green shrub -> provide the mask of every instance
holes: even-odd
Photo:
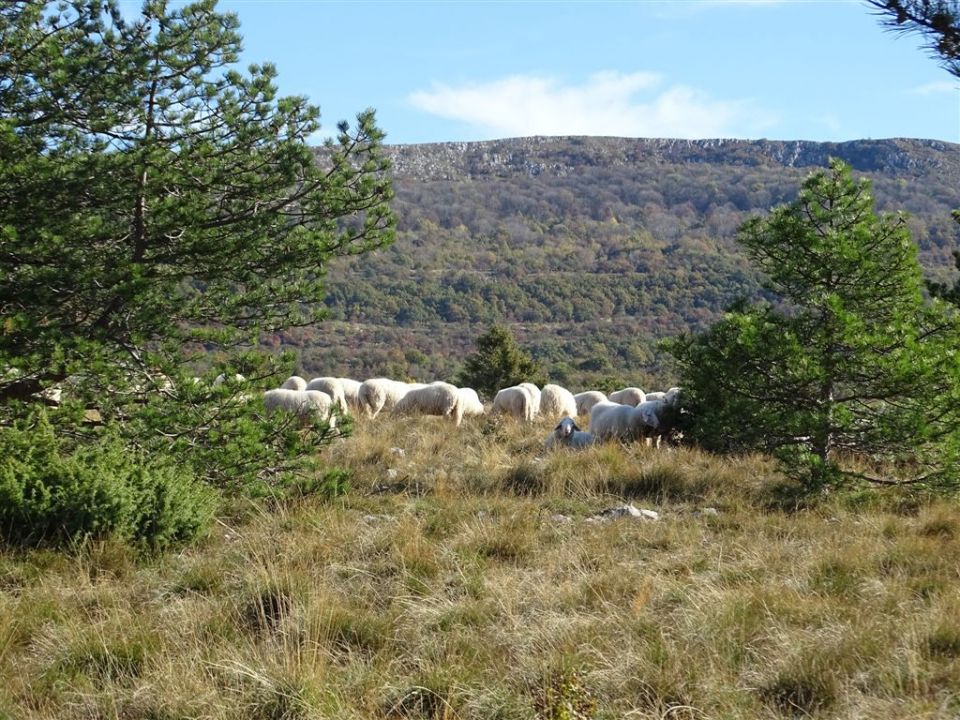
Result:
[[[189,470],[167,458],[147,459],[115,438],[105,437],[100,444],[73,447],[56,436],[47,418],[42,414],[36,422],[24,423],[4,430],[0,436],[0,537],[13,544],[69,544],[88,538],[116,537],[150,550],[159,550],[173,544],[194,539],[203,531],[212,515],[216,498],[211,491],[195,481]]]

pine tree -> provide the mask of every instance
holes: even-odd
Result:
[[[217,12],[215,0],[202,0],[170,8],[165,0],[145,0],[138,18],[126,21],[116,0],[80,0],[72,3],[11,2],[0,8],[0,335],[0,420],[16,412],[16,400],[34,400],[40,390],[71,376],[73,396],[85,391],[107,422],[119,422],[140,445],[159,435],[193,449],[198,433],[223,440],[224,418],[216,392],[201,397],[183,385],[195,353],[225,352],[223,364],[263,378],[279,371],[276,362],[234,352],[252,348],[263,333],[320,320],[327,262],[332,256],[361,253],[391,242],[394,230],[388,163],[372,110],[359,113],[355,127],[340,122],[338,135],[315,153],[306,142],[319,129],[319,111],[302,97],[278,97],[272,64],[254,65],[245,73],[234,69],[242,45],[235,14]],[[178,402],[165,411],[156,405],[165,395]]]
[[[841,475],[881,478],[870,473],[898,468],[899,479],[955,480],[956,470],[948,460],[955,455],[960,417],[959,320],[938,302],[925,301],[920,267],[903,216],[875,215],[868,181],[854,181],[849,167],[835,159],[827,172],[818,172],[804,182],[797,201],[774,210],[767,218],[753,218],[742,227],[737,239],[766,277],[766,287],[781,298],[777,305],[735,305],[719,323],[700,336],[682,338],[673,344],[695,419],[692,435],[709,448],[721,450],[768,450],[790,461],[793,467],[815,469],[809,480]]]
[[[465,359],[464,365],[457,379],[458,384],[472,387],[483,397],[490,399],[502,388],[525,382],[542,383],[543,371],[529,354],[520,348],[512,334],[507,328],[499,325],[493,325],[475,341],[476,351]]]
[[[954,76],[960,77],[960,4],[955,0],[866,0],[869,4],[880,10],[885,17],[885,25],[896,31],[920,33],[927,42],[927,46],[933,55],[939,58],[944,68]]]

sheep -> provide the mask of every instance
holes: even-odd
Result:
[[[532,401],[532,412],[531,419],[537,417],[540,411],[541,391],[535,384],[527,382],[518,384],[518,387],[525,388],[530,394]]]
[[[212,387],[218,387],[228,382],[227,376],[223,373],[220,373],[214,380],[212,383]],[[246,381],[246,379],[244,375],[237,373],[233,375],[233,376],[230,382],[237,383],[242,383]],[[199,378],[193,378],[194,384],[196,384],[200,381]]]
[[[651,429],[650,422],[657,423],[656,415],[637,407],[605,401],[597,404],[591,409],[589,429],[600,440],[615,439],[626,441],[641,439],[657,428],[655,424]]]
[[[413,387],[405,382],[384,378],[373,378],[362,382],[358,392],[358,406],[366,416],[371,418],[375,417],[384,409],[389,409],[395,406],[400,399]]]
[[[331,413],[334,406],[332,398],[328,394],[314,390],[297,390],[286,388],[267,390],[264,394],[264,404],[265,412],[269,416],[278,410],[295,414],[303,420],[308,420],[312,417],[321,420],[327,420],[332,429],[336,423],[336,416]]]
[[[550,421],[565,416],[577,416],[577,403],[572,393],[559,385],[548,384],[543,387],[540,397],[539,413]]]
[[[445,382],[438,381],[428,385],[411,389],[397,401],[392,411],[398,414],[418,414],[451,417],[458,426],[462,418],[462,410],[459,405],[459,396],[457,387]]]
[[[348,412],[348,408],[343,387],[339,379],[332,377],[320,377],[311,379],[306,386],[306,390],[318,390],[326,393],[331,396],[335,405],[344,414]]]
[[[484,405],[480,400],[476,391],[471,388],[466,387],[457,389],[458,397],[458,403],[461,409],[461,417],[476,416],[484,415]]]
[[[494,398],[491,413],[496,414],[505,414],[521,420],[529,421],[534,418],[534,398],[528,387],[512,386],[500,390]]]
[[[607,401],[607,396],[603,393],[599,391],[586,391],[574,395],[577,408],[576,416],[589,416],[591,408],[599,402]]]
[[[610,401],[622,404],[636,406],[645,401],[647,397],[642,389],[635,387],[628,387],[617,391],[611,392],[608,397]]]
[[[344,398],[349,406],[359,410],[359,389],[362,382],[349,378],[338,378],[343,389]]]
[[[580,430],[575,421],[569,416],[564,416],[555,428],[546,438],[544,442],[545,449],[551,449],[555,447],[565,447],[577,450],[583,449],[596,443],[597,439],[592,433]]]
[[[646,394],[646,400],[654,400],[658,401],[664,399],[667,393],[660,391],[652,392]]]
[[[307,389],[307,381],[301,377],[295,375],[290,377],[281,384],[280,389],[289,389],[302,391]]]
[[[651,428],[645,436],[654,441],[659,449],[663,438],[668,436],[676,427],[680,416],[683,412],[680,400],[681,389],[676,386],[663,393],[663,398],[649,400],[637,407],[644,412],[647,424]]]

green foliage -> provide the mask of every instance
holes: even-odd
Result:
[[[138,17],[126,20],[116,0],[82,0],[72,3],[7,3],[0,11],[0,280],[3,331],[0,335],[0,422],[9,423],[39,401],[38,391],[69,379],[65,392],[78,408],[96,408],[100,419],[137,447],[173,454],[216,484],[241,483],[279,472],[293,455],[316,444],[298,440],[295,433],[256,428],[257,419],[234,392],[191,389],[188,369],[209,352],[223,353],[227,363],[257,366],[248,392],[271,385],[284,369],[282,361],[237,352],[258,343],[262,333],[314,322],[323,316],[324,276],[330,258],[358,254],[392,242],[394,223],[389,165],[372,109],[360,113],[353,129],[344,121],[316,156],[305,142],[319,127],[319,110],[301,97],[278,97],[272,64],[252,65],[245,74],[233,68],[242,47],[236,15],[217,12],[215,0],[200,0],[171,8],[165,0],[146,0]],[[89,426],[76,421],[68,432],[92,438]]]
[[[855,456],[867,466],[844,474],[865,477],[892,470],[893,479],[925,480],[955,484],[960,364],[956,349],[960,328],[956,314],[924,299],[916,249],[901,217],[875,214],[868,181],[853,181],[849,165],[832,160],[829,171],[815,173],[803,184],[797,201],[774,210],[767,219],[756,218],[743,225],[738,239],[754,262],[766,275],[766,287],[781,297],[780,306],[736,304],[718,324],[699,336],[684,336],[670,345],[679,362],[694,419],[691,436],[708,448],[724,451],[771,451],[803,473],[811,486],[841,478],[838,461],[843,456]]]
[[[889,28],[902,32],[918,32],[925,39],[927,47],[949,73],[960,78],[960,3],[956,0],[866,0],[886,16],[885,23]]]
[[[834,153],[872,180],[879,209],[903,208],[931,280],[950,281],[951,251],[960,245],[960,227],[948,221],[950,209],[960,205],[960,155],[953,146],[926,141],[858,141],[837,144],[735,141],[718,144],[611,138],[555,138],[548,143],[519,139],[450,146],[444,144],[390,147],[396,181],[397,241],[389,248],[357,258],[336,259],[327,278],[329,321],[322,326],[270,336],[273,347],[296,347],[305,371],[364,378],[388,375],[425,381],[454,377],[478,336],[494,323],[508,328],[551,378],[575,390],[592,389],[617,377],[609,389],[631,385],[658,390],[676,384],[666,355],[655,350],[659,338],[705,330],[738,296],[757,300],[766,296],[733,236],[747,216],[793,199],[804,175]],[[533,165],[544,169],[534,177],[527,171]]]
[[[481,336],[476,339],[476,352],[466,358],[462,369],[457,378],[457,384],[474,388],[481,395],[491,399],[498,390],[524,382],[543,383],[543,371],[530,355],[519,347],[511,332],[503,326],[493,325]]]
[[[597,702],[583,680],[582,673],[575,670],[560,670],[544,680],[543,686],[534,698],[534,707],[537,720],[589,720],[597,715]]]
[[[172,545],[193,540],[205,531],[215,507],[215,495],[193,478],[188,467],[179,466],[169,461],[150,461],[114,437],[104,436],[100,445],[72,447],[56,436],[45,415],[41,414],[34,424],[21,423],[0,433],[0,536],[14,544],[69,544],[88,538],[116,537],[151,550],[161,550]]]
[[[932,295],[960,307],[960,278],[951,286],[945,283],[927,281],[927,288]],[[954,260],[956,269],[960,271],[960,251],[954,251]],[[954,211],[956,220],[960,223],[960,210]]]

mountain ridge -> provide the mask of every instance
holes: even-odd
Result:
[[[397,237],[393,245],[361,256],[335,259],[326,268],[328,322],[274,339],[299,351],[301,370],[309,375],[390,376],[420,380],[453,379],[476,339],[492,322],[506,325],[546,368],[551,378],[579,389],[608,386],[621,380],[648,388],[670,383],[669,363],[656,346],[662,338],[706,328],[735,300],[765,298],[759,275],[736,242],[737,228],[747,219],[794,200],[804,179],[835,155],[852,165],[855,177],[869,178],[879,212],[903,212],[928,277],[951,283],[956,277],[951,253],[960,246],[960,227],[949,216],[960,204],[960,145],[935,140],[895,139],[822,143],[803,141],[600,138],[578,136],[385,146],[393,164]]]
[[[676,164],[703,163],[742,166],[766,164],[787,167],[823,167],[829,157],[837,157],[849,163],[855,171],[899,173],[945,167],[960,175],[960,145],[937,140],[904,138],[866,139],[837,142],[724,139],[629,138],[610,136],[532,136],[497,140],[388,145],[387,152],[394,164],[394,173],[396,177],[414,176],[424,179],[448,179],[485,176],[500,171],[520,172],[535,177],[542,174],[565,174],[587,162],[600,167],[619,167],[648,162]],[[952,152],[957,159],[956,164],[943,161]]]

